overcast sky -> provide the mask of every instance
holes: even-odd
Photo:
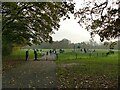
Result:
[[[54,41],[61,40],[65,38],[69,40],[73,43],[76,43],[85,41],[89,41],[90,37],[90,33],[79,25],[77,22],[77,20],[75,20],[73,15],[70,15],[71,18],[69,19],[63,20],[65,21],[61,20],[60,25],[60,27],[58,31],[55,31],[55,34],[52,35]],[[76,8],[79,9],[79,7],[83,0],[76,0],[77,4],[76,2]],[[95,41],[99,42],[100,40],[99,41],[99,37],[98,34],[95,38]]]
[[[73,15],[69,15],[71,16],[71,18],[63,21],[64,20],[61,20],[60,25],[61,25],[58,31],[55,31],[55,34],[52,35],[54,41],[58,41],[63,39],[65,38],[69,40],[73,43],[77,43],[85,41],[85,42],[90,40],[91,39],[90,37],[90,33],[79,25],[76,20],[75,20]],[[81,4],[85,5],[83,4],[84,2],[84,0],[72,0],[76,3],[75,8],[75,9],[79,10],[78,9],[83,6]],[[109,0],[108,2],[108,6],[112,6],[112,7],[116,8],[119,7],[113,4],[112,3],[112,2],[116,2],[118,0]],[[97,34],[95,38],[94,39],[94,40],[99,43],[100,42],[100,38]],[[97,3],[103,2],[107,0],[97,0]],[[115,39],[116,40],[118,40],[118,38]],[[114,41],[114,39],[113,40],[111,41]]]

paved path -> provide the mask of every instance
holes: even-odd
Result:
[[[44,55],[44,56],[39,59],[41,60],[51,60],[49,61],[54,60],[56,60],[56,54],[53,54],[49,55]]]
[[[55,61],[26,61],[26,63],[25,63],[20,66],[16,68],[14,68],[7,72],[3,73],[2,80],[2,87],[5,88],[56,88],[57,86],[56,70],[56,66]],[[52,58],[51,56],[50,58]]]

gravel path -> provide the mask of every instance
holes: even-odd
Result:
[[[3,73],[2,80],[2,87],[5,88],[56,88],[57,86],[56,70],[56,66],[55,61],[51,61],[50,60],[46,61],[26,61],[26,63],[16,68],[14,68],[7,72]]]

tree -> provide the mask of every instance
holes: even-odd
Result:
[[[80,44],[82,49],[83,48],[87,48],[88,47],[86,43],[87,42],[82,42]]]
[[[117,46],[117,42],[116,41],[113,41],[109,42],[104,42],[104,45],[107,47],[109,47],[109,49],[114,49],[115,47],[116,44]]]
[[[107,48],[109,46],[109,42],[105,41],[107,42],[104,42],[104,44]]]
[[[111,42],[109,47],[110,49],[114,49],[115,48],[115,44],[116,46],[117,44],[116,40],[115,42]]]
[[[91,36],[92,37],[94,37],[95,34],[98,34],[100,36],[100,40],[103,41],[106,39],[109,40],[113,38],[116,38],[120,36],[120,1],[118,0],[104,0],[106,1],[100,0],[102,1],[98,0],[93,0],[95,1],[90,0],[86,0],[86,1],[83,6],[83,7],[79,9],[79,10],[75,12],[75,18],[79,18],[79,19],[78,23],[83,26],[85,26],[85,27],[89,32],[90,30]]]
[[[64,49],[69,47],[69,45],[71,42],[71,41],[67,39],[63,39],[59,42],[60,44],[61,46],[62,44],[61,48],[65,48]]]
[[[4,46],[7,47],[11,47],[15,45],[26,45],[39,44],[44,41],[47,42],[49,41],[51,43],[52,41],[52,36],[51,38],[50,34],[54,33],[53,30],[54,29],[58,30],[59,26],[60,18],[64,16],[65,18],[69,18],[69,13],[74,13],[74,4],[65,2],[3,2],[2,5],[2,23],[3,21],[2,30],[2,37],[3,49],[4,51]]]

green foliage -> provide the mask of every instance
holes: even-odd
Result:
[[[68,9],[72,4],[69,5],[65,3],[57,2],[41,2],[37,3],[33,2],[26,3],[18,2],[20,3],[10,2],[9,3],[5,2],[2,7],[3,11],[3,29],[2,27],[3,35],[4,37],[2,38],[9,36],[11,39],[10,41],[14,43],[23,44],[21,43],[28,44],[32,43],[36,44],[40,44],[43,41],[50,41],[52,40],[49,34],[52,33],[53,28],[57,30],[58,30],[59,26],[59,22],[61,17],[66,16],[67,18],[69,11],[71,12],[74,10]],[[19,41],[19,42],[16,41],[20,40]]]
[[[91,49],[108,49],[108,45],[104,43],[106,43],[107,42],[102,43],[98,43],[92,40],[87,41],[89,42],[74,43],[70,43],[72,42],[68,40],[64,41],[64,38],[63,40],[57,41],[52,41],[52,43],[50,43],[44,42],[39,45],[33,45],[30,47],[29,45],[29,48],[44,49],[51,49],[49,48],[54,49],[65,49],[65,53],[67,48],[68,49],[70,50],[70,49],[74,50],[72,49],[76,50],[74,49],[79,49],[79,51],[84,48]],[[116,42],[108,42],[109,46],[113,48],[116,49],[118,49],[119,43],[118,45],[119,42],[120,41]],[[26,48],[27,48],[27,46],[23,47]],[[111,46],[110,45],[111,43]]]
[[[104,42],[104,44],[106,47],[109,46],[109,49],[114,49],[116,44],[118,43],[115,41],[113,42]]]
[[[119,5],[120,1],[112,1],[108,0],[102,1],[94,0],[93,2],[91,1],[85,1],[83,6],[76,12],[75,13],[75,17],[78,17],[80,19],[78,23],[81,25],[85,26],[88,31],[90,31],[92,37],[94,37],[95,34],[98,34],[100,36],[100,40],[103,41],[106,39],[108,40],[119,37],[120,35],[120,23],[119,25],[120,19],[119,20],[120,14],[120,9]]]
[[[74,4],[70,3],[56,2],[3,2],[2,5],[2,20],[3,24],[2,31],[3,42],[5,42],[6,44],[17,45],[26,45],[39,44],[44,41],[46,42],[50,41],[48,42],[52,43],[52,37],[49,35],[53,33],[53,29],[58,30],[59,26],[60,18],[64,16],[67,18],[69,17],[68,13],[73,13],[74,9]],[[5,44],[3,43],[3,50]]]

